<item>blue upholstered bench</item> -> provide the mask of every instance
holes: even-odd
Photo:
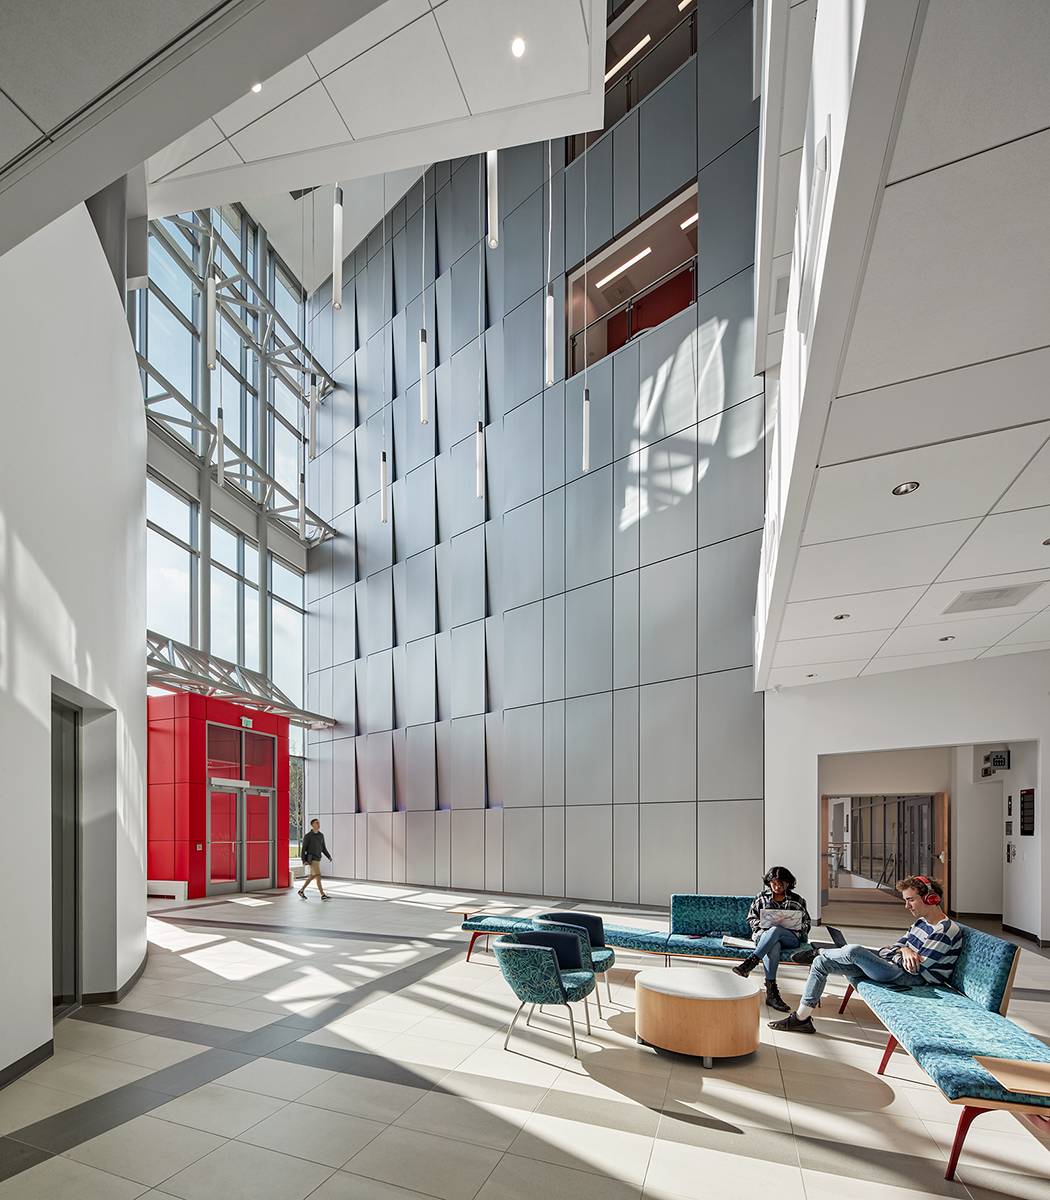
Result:
[[[973,1058],[981,1056],[1050,1064],[1050,1048],[1005,1017],[1019,957],[1019,948],[1001,939],[962,925],[963,944],[949,986],[916,986],[903,992],[866,980],[848,988],[839,1011],[843,1012],[854,990],[859,992],[890,1033],[878,1074],[883,1074],[897,1045],[906,1050],[952,1104],[963,1105],[945,1178],[952,1180],[968,1127],[979,1114],[995,1108],[1050,1117],[1050,1097],[1009,1091]]]
[[[725,934],[740,938],[750,939],[752,935],[746,919],[753,897],[749,895],[708,895],[676,894],[671,896],[670,913],[670,933],[666,939],[664,953],[668,956],[683,956],[734,959],[739,960],[746,956],[747,951],[722,945],[721,936]],[[809,949],[809,943],[802,943],[799,949]]]

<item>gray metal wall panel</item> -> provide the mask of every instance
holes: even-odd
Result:
[[[332,445],[329,454],[331,458],[333,482],[333,498],[332,507],[333,515],[338,515],[352,508],[357,501],[356,488],[356,463],[355,444],[352,437],[344,437]],[[331,396],[326,402],[329,407],[336,401]]]
[[[503,599],[505,608],[509,609],[541,599],[543,594],[543,500],[538,498],[505,514],[503,518]]]
[[[406,448],[402,465],[407,472],[431,460],[437,451],[436,438],[437,430],[436,413],[432,411],[428,413],[428,422],[425,426],[419,419],[419,393],[417,384],[409,387],[406,393]],[[411,327],[406,335],[415,349],[418,375],[418,327]],[[430,397],[434,396],[434,372],[432,364],[428,376]]]
[[[504,710],[503,741],[503,763],[504,773],[503,796],[505,807],[510,808],[541,806],[543,802],[543,706],[538,704],[525,707]]]
[[[608,466],[602,469],[596,469],[566,486],[565,492],[565,587],[569,589],[607,578],[613,574],[613,468]]]
[[[642,213],[647,213],[695,177],[697,168],[696,61],[693,57],[639,105],[639,205]]]
[[[543,394],[543,489],[548,492],[555,488],[559,488],[564,484],[565,446],[565,423],[564,385],[556,381],[553,387],[547,388]]]
[[[485,730],[485,781],[487,805],[490,809],[502,809],[504,805],[504,794],[503,765],[504,761],[503,740],[503,725],[504,715],[501,710],[484,714]]]
[[[612,355],[613,372],[613,455],[615,459],[623,458],[636,446],[642,421],[639,404],[640,364],[640,347],[651,334],[647,334],[640,339],[633,341]]]
[[[458,442],[464,438],[473,436],[480,413],[484,424],[488,423],[483,359],[481,365],[481,402],[479,406],[479,370],[477,316],[475,311],[472,322],[473,333],[468,342],[452,357],[451,378],[453,396],[451,437],[453,442]]]
[[[353,661],[357,654],[356,638],[355,589],[351,586],[342,588],[332,594],[333,645],[332,660],[335,664]],[[314,662],[320,661],[315,658]]]
[[[697,869],[699,891],[706,894],[745,894],[754,889],[765,868],[764,851],[763,805],[761,799],[732,801],[715,801],[697,804],[698,826]],[[724,848],[732,846],[733,854],[727,854]]]
[[[457,717],[483,713],[486,707],[485,686],[485,623],[483,619],[453,629],[451,634],[452,644],[452,716]]]
[[[697,610],[697,554],[693,552],[644,567],[640,572],[639,633],[639,683],[646,684],[696,673],[697,646],[696,627],[693,617]]]
[[[453,262],[479,241],[480,234],[479,211],[479,188],[483,196],[483,182],[484,174],[481,164],[484,156],[472,156],[459,165],[453,162],[452,187],[452,224],[451,229]]]
[[[501,211],[511,212],[536,190],[541,187],[546,176],[547,156],[547,144],[538,142],[499,151],[499,174]]]
[[[451,561],[451,541],[442,541],[435,547],[434,556],[436,584],[436,628],[443,633],[452,627],[452,584]]]
[[[639,564],[641,512],[639,482],[641,475],[641,451],[637,451],[613,464],[613,511],[615,519],[612,530],[613,546],[613,569],[616,574],[637,568]]]
[[[611,239],[613,235],[613,138],[611,133],[606,133],[589,148],[587,156],[587,249],[583,244],[584,224],[583,203],[584,199],[583,156],[578,156],[564,172],[565,212],[569,214],[565,228],[565,262],[571,267],[582,261],[586,254],[592,253]]]
[[[338,723],[337,730],[349,737],[357,734],[356,721],[356,664],[352,661],[339,664],[333,668],[331,673],[332,689],[332,708],[328,710]],[[320,701],[320,689],[316,700]]]
[[[542,228],[547,216],[542,207],[542,193],[538,190],[503,218],[502,245],[504,261],[504,299],[507,310],[511,310],[542,287],[545,279],[546,262],[543,256],[543,237]]]
[[[586,805],[611,805],[613,786],[613,692],[604,692],[599,694],[568,699],[565,704],[565,801],[567,806]]]
[[[695,549],[697,533],[697,484],[698,462],[697,435],[695,426],[655,443],[638,460],[645,464],[638,478],[638,487],[644,494],[643,507],[647,505],[648,510],[640,522],[640,560],[643,565]]]
[[[536,603],[507,611],[504,616],[504,704],[509,707],[538,703],[543,699],[543,603]]]
[[[680,433],[697,422],[698,345],[696,309],[690,307],[658,327],[639,342],[640,395],[636,437],[638,444],[654,444],[671,435]],[[722,377],[721,361],[716,355],[707,366],[705,379]],[[681,489],[669,480],[664,487],[679,495]],[[717,339],[712,339],[712,345],[717,345]]]
[[[452,763],[451,720],[436,722],[434,726],[435,744],[435,755],[438,789],[438,807],[443,810],[451,809],[452,805]]]
[[[479,715],[454,719],[452,723],[452,808],[486,808],[486,798],[485,715]]]
[[[505,468],[504,473],[504,512],[541,495],[543,488],[543,396],[536,396],[511,411],[504,417]]]
[[[697,58],[699,124],[698,159],[701,168],[758,126],[759,118],[759,102],[753,98],[752,70],[753,34],[751,8],[745,5],[732,19],[721,25],[720,18],[728,5],[724,1],[707,14],[698,14],[702,23],[707,16],[720,22],[720,28],[700,27],[697,34],[701,40],[709,28],[712,36],[700,42]]]
[[[757,129],[701,171],[697,180],[699,225],[712,239],[698,261],[696,284],[698,295],[726,280],[754,261],[754,240],[756,193],[754,184],[758,151],[758,134]]]
[[[613,665],[613,597],[612,580],[606,579],[592,585],[567,592],[564,597],[564,668],[565,694],[569,696],[605,691],[612,687]],[[548,609],[558,603],[557,598],[546,602]]]
[[[565,895],[565,843],[565,809],[558,807],[546,807],[543,812],[543,895],[553,897],[561,897]]]
[[[497,712],[503,709],[504,703],[504,685],[505,681],[504,658],[503,613],[499,612],[485,620],[485,684],[487,697],[486,704],[487,712]]]
[[[592,474],[613,461],[613,359],[608,357],[594,364],[588,371],[586,380],[590,401],[590,449],[589,470]],[[582,456],[583,444],[583,409],[584,375],[581,371],[565,383],[565,478],[570,481],[584,477]]]
[[[565,586],[565,497],[564,490],[560,489],[543,496],[544,512],[544,596],[551,596],[563,591]]]
[[[478,337],[479,263],[479,248],[475,243],[452,266],[452,324],[453,354]]]
[[[613,884],[613,901],[620,903],[638,903],[639,895],[639,805],[613,807],[613,849],[612,862]]]
[[[485,888],[485,812],[481,809],[454,809],[451,814],[452,887],[479,890]]]
[[[454,626],[482,619],[486,616],[485,526],[480,525],[452,539],[452,622]]]
[[[434,863],[434,885],[438,887],[448,887],[452,885],[451,870],[451,820],[452,814],[450,809],[434,813],[435,840]]]
[[[407,556],[412,556],[434,545],[436,540],[437,509],[434,466],[433,462],[429,462],[408,473],[405,479],[405,501],[403,517],[405,552]]]
[[[391,816],[391,847],[392,865],[391,880],[395,883],[404,883],[406,879],[406,820],[407,814],[403,812],[394,812]]]
[[[392,732],[392,750],[394,785],[394,808],[397,813],[407,810],[407,793],[408,789],[407,764],[406,730],[402,728],[395,728]]]
[[[405,792],[405,806],[408,810],[425,811],[434,811],[437,806],[437,786],[434,724],[410,726],[406,731],[406,763],[407,785]]]
[[[506,849],[504,868],[504,889],[511,894],[538,895],[543,893],[543,808],[507,808],[504,812],[504,842]]]
[[[354,849],[355,853],[354,872],[356,878],[363,879],[369,878],[367,850],[368,832],[367,828],[368,814],[359,812],[354,819]]]
[[[696,680],[691,677],[686,679],[648,685],[639,689],[639,755],[640,801],[650,803],[696,800]]]
[[[558,595],[544,602],[543,659],[543,698],[548,701],[560,699],[564,696],[565,676],[565,595]]]
[[[697,302],[698,349],[702,368],[710,356],[711,363],[701,384],[698,405],[698,416],[701,421],[718,412],[727,410],[745,400],[763,393],[764,378],[754,374],[751,309],[753,290],[753,271],[749,268],[701,296]],[[718,351],[711,357],[711,351],[717,341]]]
[[[406,617],[399,631],[399,637],[407,641],[433,634],[436,630],[435,554],[432,548],[406,560]]]
[[[336,813],[352,813],[356,811],[356,777],[355,740],[352,736],[333,740],[331,744],[332,764],[332,811]]]
[[[565,813],[565,891],[568,896],[601,901],[612,900],[613,852],[613,811],[610,805],[568,807]]]
[[[613,687],[618,688],[637,686],[639,678],[639,572],[633,571],[613,578]]]
[[[505,403],[508,411],[529,398],[540,393],[543,387],[543,332],[544,306],[542,293],[537,293],[511,311],[504,317],[504,361]]]
[[[490,617],[501,615],[505,607],[503,581],[503,521],[501,511],[496,511],[495,519],[486,521],[484,528],[485,582],[485,615]],[[489,705],[494,708],[499,705]]]
[[[485,842],[485,890],[491,892],[502,892],[503,885],[503,809],[487,809],[484,814]]]
[[[342,308],[333,314],[333,362],[337,367],[356,351],[355,279],[352,272],[347,272],[347,265],[344,260],[344,280],[341,297]]]
[[[725,413],[722,438],[710,451],[709,466],[698,488],[697,545],[703,546],[761,528],[763,524],[762,486],[764,478],[764,443],[757,424],[764,409],[763,397],[758,396]]]
[[[434,652],[434,642],[426,638],[407,643],[406,648],[407,694],[405,700],[406,723],[411,726],[432,723],[436,718],[436,682]]]
[[[367,726],[370,732],[385,730],[390,730],[393,726],[393,691],[392,652],[387,650],[369,656],[367,662]]]
[[[638,116],[636,108],[613,129],[613,233],[618,235],[639,218],[639,135]]]
[[[659,803],[644,806],[640,815],[639,842],[639,902],[645,904],[667,905],[670,894],[697,892],[696,846],[697,842],[696,803]]]
[[[760,530],[701,549],[697,555],[697,669],[700,674],[749,665],[753,657],[753,641],[745,622],[740,619],[740,614],[753,606],[757,588],[762,535]]]
[[[434,886],[435,816],[434,812],[410,811],[406,813],[406,848],[405,879],[407,883],[423,886]]]
[[[453,524],[450,532],[453,536],[485,521],[485,500],[477,498],[476,479],[476,456],[475,439],[470,437],[453,446],[451,452],[451,476],[453,496]]]
[[[355,874],[355,818],[353,814],[335,814],[332,818],[330,848],[333,857],[339,864],[339,872],[341,876],[354,878]]]
[[[613,699],[614,731],[613,750],[613,796],[615,804],[637,804],[639,800],[639,693],[637,687],[614,691]]]
[[[543,790],[545,806],[563,806],[565,801],[565,723],[564,700],[544,704],[543,739]]]
[[[361,793],[362,809],[371,813],[393,811],[393,786],[392,737],[390,731],[369,733],[366,738],[367,769],[366,774],[367,787]]]
[[[763,796],[763,695],[753,691],[752,668],[746,668],[701,676],[697,680],[697,714],[698,794],[701,799],[749,799]]]

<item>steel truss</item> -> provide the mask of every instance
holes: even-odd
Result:
[[[334,719],[300,709],[271,681],[259,673],[218,658],[148,630],[146,636],[147,685],[173,691],[188,691],[232,700],[262,711],[288,717],[291,723],[309,729],[332,728],[335,724]]]

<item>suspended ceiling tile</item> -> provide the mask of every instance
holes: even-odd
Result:
[[[990,4],[985,0],[933,0],[927,13],[890,170],[891,182],[1050,126],[1050,74],[1047,70],[1047,9],[1044,0],[1013,0],[1008,4]]]
[[[1045,608],[1041,611],[1028,617],[1012,631],[1001,639],[1000,645],[1011,645],[1030,644],[1042,641],[1050,641],[1050,608]]]
[[[262,83],[262,89],[259,93],[249,92],[214,117],[215,122],[226,136],[230,135],[245,127],[318,82],[318,76],[308,58],[304,56]]]
[[[352,25],[310,52],[309,58],[322,78],[378,44],[429,12],[428,0],[387,0],[381,6],[367,14]]]
[[[147,165],[150,182],[159,180],[223,141],[223,133],[211,118],[193,129],[185,135],[150,158]]]
[[[995,507],[993,512],[998,513],[1026,508],[1050,505],[1050,444],[1045,444]]]
[[[1045,198],[1050,192],[1050,130],[886,188],[839,389],[848,394],[1046,345],[1046,314],[1050,307],[1050,240],[1045,235]]]
[[[222,169],[241,165],[242,161],[233,146],[226,140],[201,154],[190,162],[170,173],[169,178],[175,179],[186,176],[190,176],[198,173]]]
[[[788,603],[779,636],[780,641],[802,638],[817,638],[842,632],[856,633],[895,628],[923,595],[925,589],[921,586]],[[841,622],[834,619],[841,614],[846,614]]]
[[[986,518],[974,534],[945,567],[939,581],[967,579],[995,567],[1005,573],[1025,571],[1040,571],[1050,566],[1050,546],[1042,543],[1050,538],[1050,506],[992,515]]]
[[[774,660],[774,667],[795,667],[815,662],[828,663],[871,658],[877,652],[893,631],[888,628],[882,630],[779,641]]]
[[[963,591],[982,590],[1050,581],[1050,569],[1040,572],[1027,572],[1012,574],[983,576],[946,583],[936,583],[930,586],[903,621],[903,625],[925,625],[941,622],[964,622],[976,618],[1013,613],[1029,614],[1040,610],[1050,602],[1050,587],[1040,587],[1018,604],[972,612],[944,613]]]
[[[769,673],[768,687],[789,687],[857,677],[870,660],[869,658],[831,663],[817,663],[794,667],[785,667],[773,668]]]
[[[863,676],[917,668],[942,665],[959,661],[971,660],[979,655],[980,651],[963,649],[938,653],[928,653],[880,657],[876,657],[867,664],[861,672]]]
[[[1040,349],[859,393],[839,396],[834,402],[821,451],[821,466],[938,442],[949,432],[957,438],[1046,419],[1045,381],[1050,374],[1050,349]]]
[[[979,523],[975,520],[966,520],[801,547],[798,557],[791,592],[793,600],[802,600],[911,586],[932,582],[958,548]]]
[[[984,651],[979,657],[983,658],[995,657],[1017,653],[1047,651],[1050,647],[1050,641],[1016,644],[1003,642]]]
[[[806,544],[943,522],[954,518],[985,515],[1030,460],[1034,449],[1050,435],[1050,422],[1038,426],[1017,428],[843,464],[820,468],[803,539]],[[920,482],[919,489],[902,496],[893,495],[892,488],[906,481]]]
[[[1010,633],[1025,621],[1025,615],[1020,613],[977,617],[964,622],[948,621],[919,626],[902,626],[889,635],[878,657],[886,657],[915,654],[949,652],[955,650],[984,650]],[[945,636],[951,641],[940,641]]]
[[[43,136],[42,131],[0,92],[0,168],[15,158]]]
[[[246,162],[263,161],[293,150],[300,151],[348,142],[353,139],[322,83],[316,83],[231,137],[230,141]]]
[[[509,108],[559,95],[587,90],[590,81],[588,40],[581,5],[560,0],[521,0],[514,4],[494,4],[489,0],[447,0],[435,14],[471,111],[475,113]],[[526,49],[521,58],[514,58],[510,46],[517,36],[524,40]]]

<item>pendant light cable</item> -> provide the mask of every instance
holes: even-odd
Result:
[[[552,386],[554,382],[554,301],[552,283],[552,244],[553,202],[552,147],[552,142],[548,140],[548,190],[549,194],[548,225],[547,285],[545,299],[545,386]]]
[[[429,422],[429,394],[426,301],[425,289],[426,285],[426,166],[424,162],[422,178],[422,234],[421,257],[421,287],[422,321],[419,338],[420,404],[420,423],[426,426]]]

